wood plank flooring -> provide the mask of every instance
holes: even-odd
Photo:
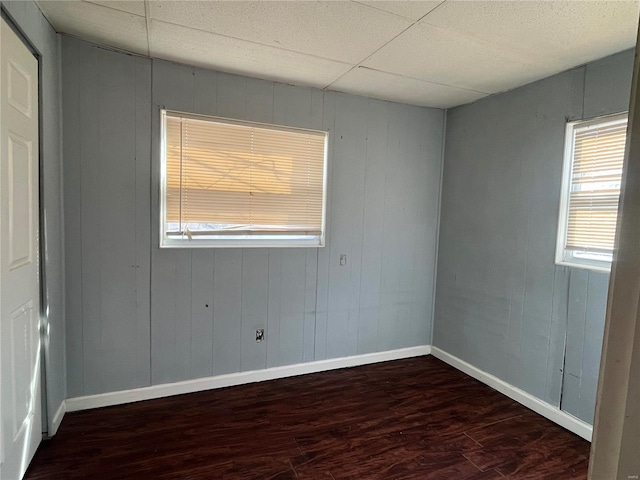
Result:
[[[427,356],[297,377],[94,410],[67,414],[55,438],[42,444],[26,476],[27,480],[57,479],[137,479],[376,480],[493,480],[502,479],[569,480],[586,479],[589,443],[433,357]]]

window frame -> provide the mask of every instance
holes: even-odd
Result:
[[[321,248],[325,247],[326,228],[329,136],[329,131],[309,129],[234,119],[210,115],[198,114],[164,108],[160,108],[160,159],[159,218],[160,222],[159,235],[159,248],[164,249],[197,248]],[[213,238],[202,238],[194,240],[186,238],[172,238],[167,235],[166,224],[167,163],[166,139],[167,129],[167,114],[198,120],[208,120],[228,124],[251,127],[265,127],[272,130],[280,130],[291,132],[311,133],[324,135],[323,179],[322,202],[321,234],[314,237],[297,235],[220,235]]]
[[[574,159],[575,132],[577,128],[596,128],[600,125],[619,121],[623,119],[628,119],[628,112],[623,112],[608,115],[600,116],[585,120],[567,121],[565,129],[565,139],[563,159],[562,180],[556,244],[555,261],[556,265],[566,266],[610,273],[613,255],[599,254],[608,258],[597,259],[598,254],[590,254],[586,252],[572,251],[565,248],[568,230],[569,205]]]

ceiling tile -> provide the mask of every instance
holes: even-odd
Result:
[[[356,2],[365,5],[402,16],[415,21],[420,19],[439,5],[443,3],[443,0],[420,0],[416,1],[412,0],[406,0],[402,1],[394,0],[380,0],[366,1],[356,0]]]
[[[513,54],[488,43],[438,27],[424,24],[416,24],[370,57],[362,65],[375,69],[427,81],[489,93],[495,93],[539,79],[562,70],[556,63],[543,64],[531,60],[522,55]]]
[[[506,48],[529,52],[543,58],[551,56],[559,60],[567,67],[572,67],[634,46],[636,37],[640,5],[638,1],[619,0],[615,1],[496,1],[446,2],[427,16],[422,22],[459,31],[475,37],[502,45]]]
[[[226,1],[219,2],[204,1],[164,1],[148,3],[151,18],[232,37],[348,63],[357,63],[412,24],[410,20],[353,2],[337,1],[320,2],[300,1]]]
[[[40,0],[39,4],[43,12],[58,32],[73,35],[98,44],[106,45],[145,55],[149,54],[147,38],[146,22],[145,18],[139,16],[94,4],[86,2],[58,1]]]
[[[87,2],[100,5],[122,11],[130,13],[141,16],[145,16],[145,9],[144,0],[82,0]]]
[[[555,1],[448,1],[441,4],[439,0],[409,1],[360,0],[348,1],[271,1],[57,0],[39,0],[38,4],[57,31],[100,44],[180,62],[289,83],[324,87],[339,78],[332,88],[410,103],[441,102],[441,106],[450,106],[450,96],[454,103],[474,100],[481,92],[494,93],[513,88],[631,47],[635,42],[640,0],[596,1],[559,0]],[[166,22],[152,21],[155,43],[149,48],[146,15]],[[365,58],[363,66],[341,76]],[[407,92],[415,92],[415,100]]]
[[[314,87],[323,88],[350,69],[351,65],[258,44],[201,31],[154,20],[150,21],[150,43],[151,57],[186,63],[197,66],[264,79]]]
[[[439,108],[447,108],[471,102],[486,96],[486,94],[399,76],[362,67],[358,67],[349,72],[329,87],[329,89],[347,93],[351,93],[376,98],[423,106]]]

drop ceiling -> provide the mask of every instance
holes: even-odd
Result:
[[[424,106],[447,108],[473,101],[488,95],[511,89],[634,46],[640,9],[640,0],[594,1],[459,1],[455,0],[393,1],[251,1],[77,0],[63,1],[41,0],[37,3],[57,31],[100,44],[144,55],[247,76],[356,94]]]

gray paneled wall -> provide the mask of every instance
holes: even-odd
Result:
[[[34,1],[16,1],[0,0],[1,4],[39,53],[40,57],[41,83],[40,88],[42,129],[41,140],[42,167],[40,172],[42,184],[41,206],[44,214],[44,227],[41,231],[44,236],[44,253],[46,298],[44,303],[47,309],[44,341],[48,423],[47,428],[49,432],[53,431],[52,419],[66,397],[64,286],[64,274],[62,186],[61,138],[60,121],[59,71],[60,65],[59,38]],[[46,415],[42,421],[47,421]]]
[[[628,107],[634,52],[628,51],[511,91],[448,111],[443,182],[434,333],[434,345],[554,405],[561,405],[564,410],[588,422],[592,422],[603,329],[608,280],[607,274],[556,266],[554,260],[566,121],[625,111]]]
[[[348,95],[269,82],[116,53],[67,37],[62,39],[64,137],[68,384],[70,397],[209,376],[413,346],[430,342],[444,112]],[[330,131],[327,231],[327,245],[320,249],[158,249],[159,111],[161,107],[184,111]],[[255,329],[266,328],[266,342],[255,343]],[[339,266],[339,254],[347,254],[347,266]]]
[[[150,264],[149,209],[150,143],[149,139],[151,66],[149,61],[138,57],[115,53],[65,39],[62,43],[63,71],[63,120],[66,268],[67,357],[69,397],[84,392],[93,393],[125,389],[148,384],[150,368],[149,359],[149,286]]]

